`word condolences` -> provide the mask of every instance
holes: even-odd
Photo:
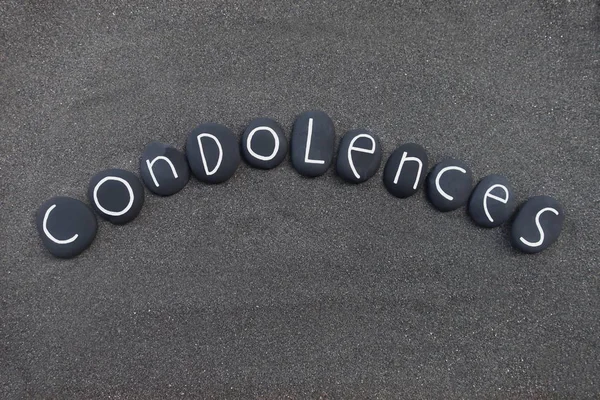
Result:
[[[100,172],[91,178],[87,193],[91,208],[79,200],[68,197],[54,197],[42,204],[37,213],[36,225],[43,244],[55,256],[63,258],[75,257],[89,247],[97,233],[96,214],[114,224],[125,224],[136,218],[144,204],[144,184],[154,195],[169,196],[182,190],[190,179],[190,171],[199,181],[209,184],[225,182],[233,176],[242,158],[252,167],[263,169],[274,169],[285,159],[288,152],[288,143],[284,130],[276,121],[268,118],[258,118],[250,122],[242,135],[240,144],[236,135],[225,126],[213,123],[201,124],[188,134],[184,153],[170,146],[156,142],[149,143],[138,161],[141,180],[132,172],[119,169],[111,169]],[[443,212],[452,211],[467,205],[469,215],[477,225],[489,228],[496,227],[512,219],[510,233],[512,246],[526,253],[539,253],[557,240],[564,222],[564,210],[556,200],[547,196],[530,197],[515,214],[516,204],[512,186],[504,176],[490,175],[480,180],[473,190],[473,173],[465,162],[455,159],[445,159],[429,170],[429,162],[426,150],[418,144],[409,143],[399,146],[388,158],[383,173],[383,182],[389,193],[399,198],[406,198],[413,195],[424,185],[429,200],[435,208]],[[333,165],[336,135],[333,122],[327,114],[321,111],[308,111],[298,116],[293,126],[289,146],[291,163],[299,174],[309,177],[317,177],[323,174]],[[339,144],[335,166],[337,174],[347,182],[358,184],[371,178],[379,169],[382,159],[381,143],[376,135],[364,128],[346,132]]]

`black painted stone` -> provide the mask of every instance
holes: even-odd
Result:
[[[526,253],[537,253],[547,248],[556,241],[560,234],[565,217],[563,208],[556,200],[548,196],[535,196],[527,200],[520,208],[513,222],[511,230],[511,242],[514,247]],[[547,208],[553,209],[544,211],[540,214],[541,211]]]
[[[328,170],[332,163],[334,154],[335,138],[335,130],[334,125],[331,119],[325,112],[319,111],[310,111],[302,113],[298,116],[294,124],[291,136],[290,147],[291,162],[294,168],[302,175],[309,177],[316,177],[322,175]],[[310,134],[310,144],[309,141],[309,132]]]
[[[424,181],[426,177],[429,165],[426,151],[422,146],[412,143],[408,143],[400,146],[391,154],[387,161],[384,169],[383,178],[384,184],[389,192],[393,195],[400,198],[405,198],[411,196],[417,192]],[[400,164],[403,160],[402,168],[399,170]],[[396,180],[397,172],[400,172]]]
[[[157,142],[151,142],[146,147],[140,159],[140,175],[147,188],[154,193],[163,196],[169,196],[174,194],[183,189],[189,180],[190,175],[189,168],[185,155],[181,152],[173,147]]]
[[[188,136],[186,144],[186,155],[191,170],[196,178],[201,181],[207,183],[221,183],[226,181],[233,176],[239,165],[240,159],[239,147],[237,138],[231,130],[225,126],[213,123],[204,123],[195,128]],[[201,151],[198,140],[198,136],[200,136],[203,151]]]
[[[276,167],[284,160],[288,150],[288,143],[282,128],[276,121],[268,118],[256,118],[247,126],[242,136],[241,143],[241,151],[243,156],[247,163],[253,167],[264,169],[271,169]]]
[[[92,211],[87,205],[80,201],[69,197],[54,197],[43,203],[38,210],[36,217],[36,224],[38,232],[43,243],[50,253],[57,257],[66,258],[71,258],[77,256],[91,245],[97,233],[97,222],[96,217]],[[44,221],[46,221],[45,226],[47,234],[44,229]]]
[[[356,129],[346,133],[340,142],[336,166],[336,170],[339,176],[345,180],[352,183],[359,183],[364,182],[373,176],[376,172],[380,165],[382,156],[381,146],[377,137],[372,133],[364,129]],[[351,146],[353,150],[349,153]],[[366,151],[359,150],[364,148]]]
[[[128,171],[120,169],[110,169],[100,172],[91,178],[88,189],[88,198],[92,207],[97,214],[104,219],[116,224],[125,224],[136,218],[141,210],[144,203],[144,188],[141,182],[136,175]],[[112,215],[109,213],[115,213],[119,215]]]
[[[444,212],[458,209],[467,203],[472,189],[472,173],[470,168],[462,161],[453,159],[446,159],[436,165],[427,176],[427,195],[431,203],[439,210]],[[451,200],[445,197],[436,187],[436,180],[441,172],[439,180],[440,187],[444,193],[452,198]],[[449,167],[452,168],[460,168],[463,170],[450,169],[452,170],[444,170]]]
[[[516,205],[513,189],[509,182],[505,177],[498,175],[489,175],[481,180],[474,189],[469,200],[468,211],[470,216],[477,225],[490,228],[498,226],[509,220],[515,209]]]

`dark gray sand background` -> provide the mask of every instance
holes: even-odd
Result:
[[[237,397],[280,398],[586,398],[600,394],[599,121],[600,18],[597,1],[363,1],[312,2],[240,1],[105,3],[14,0],[0,2],[0,236],[0,398],[112,398]],[[559,241],[540,255],[522,255],[510,249],[506,228],[487,230],[473,226],[463,210],[444,214],[433,210],[422,193],[404,201],[391,197],[382,185],[380,173],[359,187],[343,183],[333,172],[314,180],[301,178],[287,161],[274,171],[259,171],[243,165],[228,183],[212,187],[194,181],[170,199],[149,195],[138,219],[121,228],[102,221],[96,241],[82,256],[70,261],[55,260],[42,246],[34,227],[34,212],[43,201],[58,194],[84,199],[89,178],[99,170],[115,167],[137,171],[139,157],[147,141],[158,140],[181,148],[189,131],[203,121],[224,123],[240,134],[246,123],[258,115],[275,118],[289,131],[296,114],[315,107],[327,111],[334,120],[338,136],[350,128],[367,127],[380,135],[386,156],[399,144],[414,141],[428,148],[432,164],[449,155],[468,161],[477,179],[492,173],[504,174],[513,182],[520,201],[542,193],[560,199],[568,215]]]

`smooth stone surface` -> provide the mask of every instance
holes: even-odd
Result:
[[[88,189],[88,198],[93,209],[99,216],[115,224],[125,224],[136,218],[141,210],[144,203],[144,188],[141,182],[136,175],[129,171],[118,169],[109,169],[100,172],[91,178]]]
[[[514,247],[526,253],[537,253],[547,248],[557,240],[561,232],[565,217],[563,208],[558,201],[548,196],[536,196],[528,199],[519,209],[512,225],[511,232],[511,242]]]
[[[246,162],[253,167],[263,169],[271,169],[276,167],[284,160],[288,150],[288,144],[282,127],[274,120],[267,118],[256,118],[249,123],[242,136],[241,143],[241,152]]]
[[[336,171],[340,177],[349,182],[354,183],[360,183],[364,182],[373,176],[376,172],[380,165],[382,156],[381,146],[378,138],[372,133],[364,129],[355,129],[347,132],[340,142],[336,167]]]
[[[383,178],[384,184],[387,190],[393,195],[400,198],[405,198],[414,195],[419,189],[423,183],[426,177],[429,165],[426,151],[422,146],[412,143],[408,143],[400,146],[391,154],[387,161],[384,169]]]
[[[146,147],[140,159],[140,175],[146,187],[154,193],[163,196],[173,195],[183,189],[189,180],[190,174],[189,167],[184,153],[171,146],[158,142],[151,142]]]
[[[510,183],[505,177],[498,175],[489,175],[481,180],[476,186],[471,195],[468,207],[468,213],[477,225],[490,228],[499,226],[510,219],[516,207],[516,201],[512,187]]]
[[[444,212],[458,209],[467,203],[472,189],[472,173],[470,168],[462,161],[454,159],[446,159],[436,165],[427,176],[427,195],[429,200],[437,209]]]
[[[213,123],[204,123],[195,128],[188,136],[186,144],[186,154],[189,166],[195,177],[199,180],[206,183],[221,183],[226,181],[233,176],[238,167],[241,160],[237,138],[231,130],[224,125]]]
[[[37,229],[43,244],[53,256],[64,258],[71,258],[77,256],[91,245],[97,233],[97,222],[96,217],[90,208],[82,202],[76,199],[68,197],[54,197],[43,203],[38,210],[36,217],[36,223]]]
[[[331,166],[333,159],[335,147],[335,128],[332,120],[324,111],[308,111],[299,115],[294,123],[290,143],[290,154],[293,167],[302,175],[309,177],[316,177],[324,174]]]

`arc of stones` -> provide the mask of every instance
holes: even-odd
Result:
[[[190,170],[197,179],[206,183],[222,183],[233,176],[243,156],[247,163],[255,168],[268,169],[274,168],[282,162],[288,152],[288,145],[283,128],[274,119],[258,118],[248,124],[239,143],[233,132],[223,125],[212,123],[201,124],[189,133],[186,143],[185,154],[170,146],[156,142],[149,143],[142,154],[139,165],[142,182],[152,193],[163,196],[173,195],[185,187],[190,177]],[[426,180],[427,196],[434,207],[441,211],[451,211],[468,204],[468,213],[477,225],[489,228],[498,226],[508,221],[514,213],[516,202],[512,187],[506,178],[493,174],[482,179],[472,192],[472,172],[465,162],[454,159],[446,159],[434,166],[428,174],[429,162],[425,149],[418,144],[408,143],[398,147],[387,160],[383,174],[383,182],[389,193],[401,199],[414,195]],[[75,257],[91,245],[96,235],[97,223],[94,213],[115,224],[125,224],[136,218],[144,205],[144,189],[139,179],[130,171],[111,169],[96,174],[90,181],[87,194],[93,211],[81,201],[67,197],[53,197],[41,205],[36,216],[36,225],[43,244],[53,256],[65,258]],[[309,177],[324,175],[333,162],[335,139],[334,124],[326,113],[319,111],[309,111],[299,115],[293,126],[290,143],[291,163],[299,174]],[[511,226],[511,243],[517,249],[527,253],[536,253],[545,249],[557,240],[564,222],[564,210],[556,200],[546,195],[529,198],[519,209]],[[348,182],[361,183],[371,178],[380,167],[382,152],[381,145],[376,135],[364,129],[348,131],[340,141],[336,169],[338,175]]]

